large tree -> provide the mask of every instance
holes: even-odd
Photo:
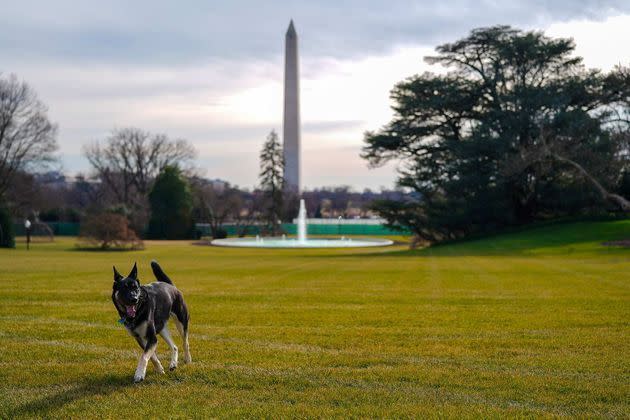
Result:
[[[264,214],[264,218],[268,229],[272,235],[276,235],[279,231],[279,223],[282,218],[283,206],[284,181],[283,176],[284,160],[282,146],[274,129],[269,134],[260,154],[260,172],[259,176],[261,189],[265,193],[266,202]]]
[[[20,82],[14,74],[4,78],[0,73],[0,200],[14,179],[14,175],[21,171],[40,170],[55,159],[54,154],[57,148],[56,133],[58,128],[48,119],[47,108],[38,98],[36,94],[26,82]]]
[[[578,57],[573,56],[574,44],[571,39],[552,39],[539,32],[525,32],[505,26],[475,29],[469,36],[454,43],[438,46],[436,56],[424,58],[428,63],[441,65],[449,71],[443,74],[426,73],[408,78],[395,86],[392,92],[394,119],[379,131],[366,133],[363,155],[374,166],[396,158],[403,162],[398,184],[416,192],[417,199],[403,202],[380,202],[375,206],[391,223],[409,226],[420,236],[432,240],[455,238],[466,234],[529,221],[607,203],[611,208],[625,210],[626,199],[611,192],[621,182],[623,167],[627,165],[628,153],[619,137],[628,131],[627,112],[630,93],[630,78],[625,68],[618,68],[607,74],[597,70],[586,70]]]
[[[129,203],[133,194],[146,195],[149,191],[153,181],[159,172],[168,166],[174,166],[184,167],[192,162],[195,156],[195,149],[184,139],[171,139],[163,134],[155,134],[136,128],[115,129],[102,143],[96,142],[85,147],[84,154],[101,180],[111,188],[120,203]]]
[[[185,168],[191,164],[195,156],[195,149],[184,139],[171,139],[163,134],[155,134],[136,128],[125,128],[115,130],[102,142],[96,142],[84,148],[84,153],[98,177],[105,187],[106,195],[111,197],[111,205],[123,205],[126,209],[132,228],[137,232],[144,231],[149,215],[147,198],[156,176],[168,166],[176,166]]]

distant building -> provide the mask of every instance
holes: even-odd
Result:
[[[45,184],[49,186],[57,188],[65,187],[67,182],[67,176],[62,173],[58,171],[49,171],[47,172],[34,174],[33,176],[36,182],[40,184]]]
[[[73,175],[75,176],[64,174],[59,171],[50,171],[42,173],[37,173],[33,175],[34,180],[39,184],[55,189],[70,189],[81,183],[85,183],[94,185],[102,183],[100,179],[88,177],[81,174]]]

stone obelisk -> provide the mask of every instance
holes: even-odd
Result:
[[[285,187],[299,193],[300,188],[300,114],[299,91],[298,50],[298,43],[297,34],[294,27],[293,21],[291,19],[285,38],[284,106],[283,133],[284,171]]]

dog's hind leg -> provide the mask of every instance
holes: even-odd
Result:
[[[158,357],[157,352],[155,349],[150,359],[154,367],[158,373],[164,374],[166,372],[165,371]],[[144,349],[146,344],[143,339],[139,337],[135,337],[138,343],[142,349]]]
[[[178,349],[173,340],[167,325],[166,324],[160,333],[159,333],[169,346],[171,350],[171,358],[169,368],[171,371],[177,368],[178,360]]]
[[[191,363],[191,357],[189,348],[188,335],[188,330],[186,326],[176,317],[175,322],[177,329],[183,340],[184,354],[184,363]]]
[[[179,333],[183,339],[184,357],[184,363],[191,363],[191,357],[189,348],[188,335],[188,323],[187,312],[186,317],[182,316],[183,322],[177,314],[174,318],[175,323]]]
[[[172,315],[174,315],[174,320],[179,333],[183,339],[184,357],[184,363],[191,363],[191,357],[189,348],[188,335],[188,329],[190,316],[186,305],[183,299],[183,296],[179,293],[176,298],[176,299],[172,308]]]
[[[154,352],[150,359],[154,367],[158,373],[164,374],[166,372],[165,371],[157,355],[157,353],[155,350]]]

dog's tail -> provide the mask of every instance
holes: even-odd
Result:
[[[154,274],[157,280],[163,282],[173,285],[173,283],[170,278],[166,275],[158,263],[154,260],[152,260],[151,263],[151,267]]]

